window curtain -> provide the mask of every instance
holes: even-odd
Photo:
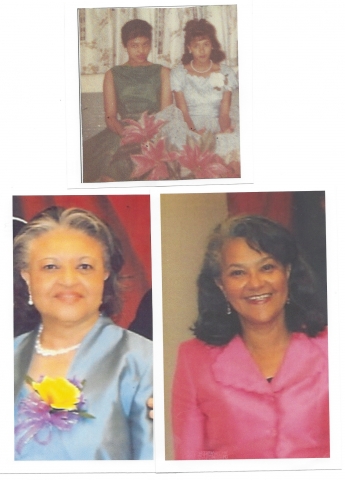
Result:
[[[119,65],[127,62],[127,55],[121,41],[121,28],[128,21],[136,18],[145,20],[153,26],[152,50],[148,59],[154,63],[161,64],[170,68],[179,63],[184,51],[184,33],[183,28],[188,20],[205,18],[213,24],[217,31],[217,36],[226,54],[226,63],[237,71],[238,64],[237,47],[237,5],[224,5],[222,6],[206,6],[162,8],[105,8],[79,9],[80,57],[80,74],[102,74],[115,65]]]
[[[135,317],[139,305],[146,292],[151,288],[151,252],[150,229],[150,199],[148,195],[102,195],[74,196],[14,196],[13,201],[13,217],[27,221],[44,209],[55,205],[67,208],[74,207],[82,208],[92,212],[108,223],[121,242],[126,265],[121,269],[123,307],[121,313],[114,318],[115,322],[126,329]]]

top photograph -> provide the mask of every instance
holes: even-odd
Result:
[[[81,183],[109,182],[219,179],[241,179],[237,9],[236,5],[164,8],[95,8],[78,10],[79,35],[80,108],[81,128]]]

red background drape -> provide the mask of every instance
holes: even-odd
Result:
[[[85,209],[92,212],[108,223],[120,240],[122,245],[125,259],[125,264],[121,272],[123,279],[123,310],[115,319],[116,323],[124,327],[128,326],[134,318],[139,304],[143,296],[151,286],[151,256],[150,221],[150,195],[65,195],[63,196],[14,196],[13,201],[13,215],[28,221],[36,214],[49,206],[76,207]]]
[[[42,210],[50,206],[55,205],[66,207],[78,207],[90,210],[108,223],[120,239],[123,247],[125,259],[125,265],[121,273],[125,279],[123,295],[124,305],[122,313],[114,319],[122,327],[127,327],[134,318],[139,304],[143,296],[151,286],[151,253],[150,230],[150,195],[66,195],[64,196],[14,196],[14,216],[28,220]],[[227,201],[229,214],[259,214],[277,221],[293,231],[304,250],[307,259],[321,279],[320,294],[326,298],[326,269],[324,199],[324,192],[251,192],[249,193],[227,193]]]
[[[231,215],[242,214],[251,214],[262,215],[280,223],[288,228],[292,228],[293,202],[293,192],[251,192],[249,193],[227,193],[227,203],[229,212]]]

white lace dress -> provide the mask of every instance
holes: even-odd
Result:
[[[227,163],[233,160],[239,160],[239,116],[238,93],[238,83],[234,71],[227,65],[221,64],[219,73],[214,72],[205,77],[190,74],[183,65],[179,65],[171,70],[171,87],[173,91],[183,92],[191,118],[197,130],[205,129],[215,135],[215,152],[225,159]],[[169,121],[162,129],[162,133],[174,148],[180,149],[186,144],[187,136],[191,137],[198,141],[201,136],[189,129],[183,118],[182,111],[172,105],[156,115],[157,118]],[[230,113],[231,123],[234,129],[234,133],[220,133],[219,118],[219,111],[224,91],[232,91],[232,96]]]

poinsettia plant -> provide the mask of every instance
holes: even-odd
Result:
[[[130,178],[138,178],[146,175],[145,179],[152,180],[162,180],[176,176],[175,175],[177,166],[174,163],[178,157],[178,153],[173,151],[169,152],[167,151],[165,139],[161,138],[159,140],[142,144],[142,153],[137,155],[131,155],[131,158],[135,166]]]
[[[120,145],[122,146],[133,143],[144,143],[150,141],[159,131],[166,122],[167,121],[156,119],[154,115],[149,115],[145,111],[141,116],[141,118],[137,121],[130,119],[125,119],[124,123],[129,124],[125,126]]]
[[[133,144],[140,145],[141,153],[129,155],[134,165],[130,176],[131,180],[173,180],[196,179],[233,178],[240,177],[239,162],[235,161],[228,163],[219,155],[214,152],[216,144],[215,136],[212,132],[206,131],[197,139],[187,136],[187,143],[179,150],[173,148],[166,140],[160,131],[162,127],[166,122],[144,112],[138,122],[130,119],[125,120],[126,125],[121,141],[121,146]]]
[[[192,147],[188,144],[184,146],[182,151],[179,155],[178,160],[182,167],[187,168],[193,174],[195,179],[220,178],[227,177],[227,166],[222,158],[218,155],[208,150],[202,151],[198,145]]]

